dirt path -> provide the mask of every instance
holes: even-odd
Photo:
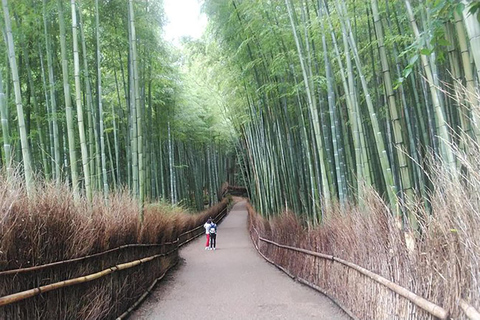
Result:
[[[155,291],[129,319],[187,319],[209,319],[322,319],[337,320],[350,319],[326,297],[296,282],[267,262],[256,252],[247,232],[247,214],[244,201],[236,204],[230,213],[219,226],[216,251],[204,251],[205,238],[201,237],[182,249],[180,253],[181,260],[179,264],[157,287]]]

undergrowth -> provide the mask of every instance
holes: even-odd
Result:
[[[112,193],[105,199],[101,193],[96,194],[90,203],[83,198],[75,199],[68,185],[58,185],[53,182],[38,181],[32,193],[28,197],[22,185],[22,178],[19,174],[8,177],[0,173],[0,297],[56,282],[83,276],[104,270],[116,265],[167,252],[178,247],[175,241],[181,234],[203,224],[208,218],[217,216],[227,205],[228,199],[200,213],[192,213],[184,208],[161,203],[145,205],[142,222],[137,200],[126,191]],[[94,281],[53,291],[0,308],[0,319],[12,317],[26,319],[61,318],[70,319],[113,319],[123,312],[141,296],[152,282],[176,262],[177,252],[140,265],[134,268],[114,273],[110,276]],[[129,244],[157,244],[171,243],[165,246],[128,247],[88,259],[43,269],[12,274],[1,274],[2,271],[42,265],[86,256]],[[191,238],[196,234],[182,235]]]
[[[99,252],[126,244],[137,243],[159,243],[197,224],[199,220],[205,219],[208,214],[196,215],[189,213],[185,209],[165,204],[148,205],[144,210],[144,224],[140,223],[138,202],[126,191],[111,193],[105,201],[102,194],[95,195],[91,204],[82,198],[76,201],[68,186],[45,182],[40,184],[29,198],[20,184],[21,179],[17,176],[7,179],[5,175],[0,174],[0,270],[19,268],[59,261]]]

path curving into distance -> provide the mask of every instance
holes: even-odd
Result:
[[[246,201],[241,201],[234,206],[228,215],[218,227],[217,251],[204,251],[205,237],[200,237],[180,250],[180,263],[157,286],[155,290],[129,319],[207,320],[240,319],[312,319],[345,320],[350,318],[329,299],[323,295],[295,281],[266,261],[257,253],[252,243],[247,230],[247,220]]]

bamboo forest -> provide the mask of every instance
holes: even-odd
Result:
[[[100,281],[95,289],[102,298],[88,296],[88,288],[74,287],[48,297],[46,305],[33,298],[10,304],[11,295],[99,271],[94,262],[77,263],[68,270],[37,271],[23,275],[26,269],[78,259],[129,246],[147,246],[194,239],[190,231],[202,227],[208,217],[220,221],[236,200],[235,190],[248,199],[248,228],[253,243],[264,239],[347,260],[390,280],[445,309],[446,314],[431,312],[416,303],[397,302],[398,295],[375,289],[354,287],[355,278],[339,284],[343,276],[332,272],[322,284],[318,264],[296,254],[257,246],[257,250],[296,277],[302,277],[339,301],[358,319],[480,319],[480,67],[480,0],[199,0],[208,22],[201,38],[183,37],[176,45],[165,38],[167,19],[163,0],[2,0],[0,60],[0,109],[1,113],[0,184],[0,319],[115,319],[128,309],[175,258],[163,257],[169,249],[132,249],[117,259],[107,253],[100,265],[113,266],[157,254],[163,265],[148,266],[150,275],[129,274],[122,279]],[[347,296],[351,290],[376,297],[370,305]],[[288,233],[293,224],[297,237]],[[78,301],[79,307],[64,307]]]

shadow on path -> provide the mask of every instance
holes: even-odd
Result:
[[[246,203],[243,201],[236,204],[218,228],[217,251],[204,251],[205,237],[201,237],[180,250],[179,264],[157,285],[156,289],[129,319],[166,319],[170,320],[209,319],[326,319],[339,320],[350,318],[326,297],[296,282],[267,262],[255,251],[248,234]]]

